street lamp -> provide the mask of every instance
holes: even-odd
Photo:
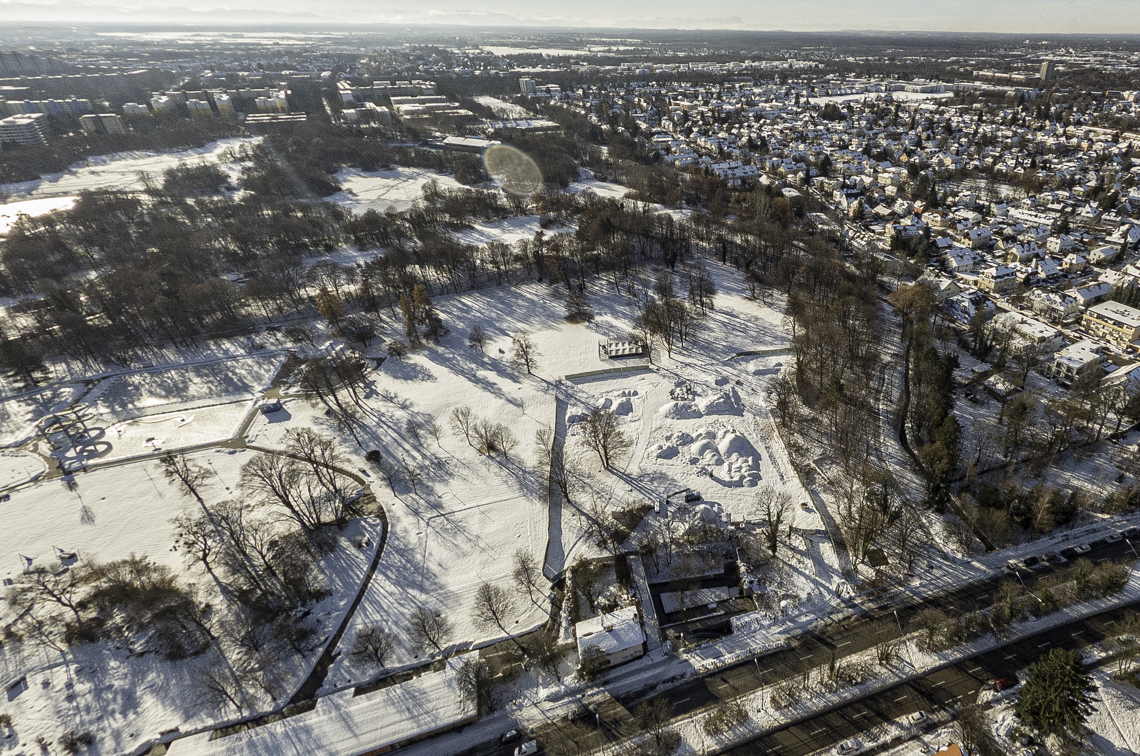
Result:
[[[1027,594],[1034,598],[1038,601],[1040,606],[1044,607],[1044,602],[1037,596],[1033,592],[1028,589],[1024,581],[1019,572],[1014,569],[1014,573],[1018,578]]]
[[[905,634],[901,625],[901,621],[897,613],[897,609],[892,611],[896,619],[896,622],[900,631],[900,638],[906,647],[910,662],[913,668],[917,671],[917,667],[914,662],[913,658],[913,654],[909,646],[909,642],[906,638]]]

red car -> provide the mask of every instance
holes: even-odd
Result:
[[[994,687],[997,692],[1001,692],[1005,690],[1013,687],[1018,684],[1018,680],[1013,677],[1004,677],[995,681]]]

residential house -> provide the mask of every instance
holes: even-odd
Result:
[[[1101,355],[1097,352],[1095,343],[1090,340],[1081,340],[1056,352],[1047,370],[1048,376],[1062,386],[1070,387],[1080,378],[1100,370]]]
[[[1075,298],[1062,293],[1035,289],[1028,296],[1028,302],[1031,309],[1036,313],[1056,322],[1063,322],[1076,317],[1080,310],[1079,304]]]
[[[592,647],[599,648],[605,655],[607,666],[611,667],[634,660],[644,655],[646,650],[646,637],[640,621],[638,610],[635,606],[629,606],[577,623],[575,627],[579,656],[582,656],[586,649]]]
[[[1106,299],[1111,295],[1113,290],[1110,284],[1103,282],[1096,282],[1072,289],[1069,293],[1077,300],[1082,309],[1087,308]]]
[[[943,304],[943,310],[948,318],[961,324],[968,325],[980,310],[983,314],[983,318],[987,320],[993,316],[996,311],[995,305],[980,292],[974,291],[972,292],[965,292],[948,297]]]
[[[1011,267],[1004,265],[990,265],[981,270],[978,280],[978,288],[983,291],[995,294],[1001,294],[1013,290],[1017,285],[1016,271]]]

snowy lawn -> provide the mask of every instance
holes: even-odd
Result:
[[[26,674],[29,688],[9,699],[0,710],[10,715],[20,743],[42,736],[53,741],[67,730],[91,731],[96,739],[92,753],[129,753],[174,727],[186,732],[216,724],[220,714],[204,703],[195,684],[205,657],[169,662],[154,654],[140,654],[109,642],[87,643],[67,649],[65,654],[28,643],[11,642],[0,648],[0,663],[12,680]],[[76,551],[80,562],[119,560],[134,555],[145,556],[184,575],[202,591],[204,600],[220,603],[215,583],[196,564],[190,567],[174,543],[173,517],[200,506],[164,478],[159,463],[151,461],[100,469],[77,477],[72,486],[57,478],[12,493],[10,501],[0,504],[0,514],[5,522],[3,545],[12,558],[2,576],[13,579],[25,562],[17,563],[15,554],[30,558],[32,566],[59,566],[59,550]],[[318,640],[330,633],[353,598],[380,537],[380,523],[373,518],[353,520],[339,535],[338,547],[318,560],[317,566],[332,594],[307,608]],[[200,489],[205,500],[213,502],[233,496],[241,466],[253,452],[221,450],[197,453],[191,458],[212,473]],[[300,684],[321,649],[317,645],[305,655],[283,656],[273,674],[286,698]],[[246,714],[272,707],[276,703],[264,693],[254,696]],[[12,621],[7,602],[1,602],[0,621]],[[366,542],[372,548],[356,548]]]
[[[9,233],[19,217],[23,215],[35,217],[62,210],[73,209],[77,196],[63,196],[19,201],[0,204],[0,238]]]
[[[442,189],[457,189],[465,188],[452,177],[426,169],[397,167],[388,170],[367,172],[356,169],[345,169],[336,174],[335,178],[344,190],[329,197],[328,201],[343,205],[354,213],[361,214],[369,210],[375,210],[382,213],[390,208],[400,212],[409,209],[414,201],[422,197],[422,188],[430,181],[436,181]]]
[[[257,145],[262,137],[238,137],[219,140],[200,148],[165,153],[151,152],[118,153],[94,157],[73,165],[61,173],[46,175],[31,181],[0,185],[0,191],[9,195],[14,199],[38,199],[50,197],[65,198],[85,190],[116,191],[141,191],[144,187],[140,176],[147,174],[160,180],[164,171],[181,165],[216,164],[229,175],[231,181],[236,181],[244,164],[236,159],[236,152],[244,147]]]

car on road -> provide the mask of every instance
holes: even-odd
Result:
[[[1008,572],[1015,573],[1021,565],[1017,561],[1011,559],[1006,562],[1001,569]]]
[[[928,721],[928,716],[926,712],[921,710],[908,715],[907,720],[911,725],[921,725]]]
[[[1088,543],[1083,543],[1073,547],[1073,551],[1078,554],[1085,554],[1091,551],[1091,547]]]
[[[1048,551],[1041,556],[1044,562],[1052,564],[1059,564],[1067,561],[1058,551]]]
[[[1131,538],[1135,537],[1140,534],[1140,527],[1133,526],[1126,529],[1121,532],[1124,537]]]
[[[1017,678],[1013,676],[999,678],[999,679],[994,682],[994,687],[997,692],[1001,692],[1014,687],[1018,684]]]
[[[1120,533],[1113,533],[1108,536],[1104,539],[1106,543],[1116,543],[1121,541],[1124,536]]]
[[[1029,556],[1022,560],[1020,564],[1023,568],[1032,569],[1043,565],[1040,559],[1035,556]]]
[[[530,756],[539,752],[538,742],[534,740],[531,740],[517,747],[514,752],[514,756]]]
[[[500,739],[500,744],[505,745],[521,740],[522,734],[519,730],[510,730],[502,735]]]
[[[861,745],[860,741],[856,738],[851,738],[839,744],[836,748],[835,753],[841,756],[855,751],[859,749]]]

